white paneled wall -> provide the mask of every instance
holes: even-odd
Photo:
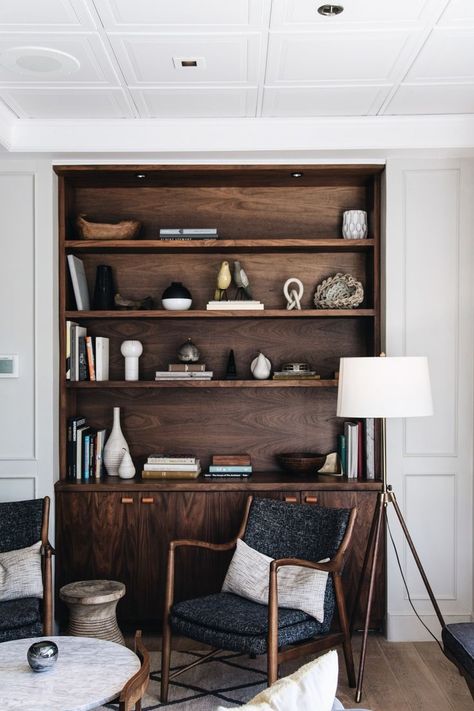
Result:
[[[17,354],[19,358],[19,377],[15,379],[0,379],[0,501],[28,499],[52,494],[54,481],[56,402],[54,381],[56,364],[55,311],[55,283],[53,178],[49,162],[16,161],[4,160],[0,165],[0,354]]]
[[[387,222],[386,239],[386,348],[389,355],[425,355],[429,357],[435,411],[433,417],[389,422],[388,441],[389,480],[393,485],[409,528],[435,594],[448,621],[471,620],[473,577],[472,538],[473,346],[473,227],[474,163],[466,160],[397,160],[388,161],[386,181]],[[391,640],[425,639],[427,634],[413,615],[389,541],[388,634]],[[391,514],[391,525],[414,604],[426,623],[435,631],[439,629],[422,582],[395,519]]]

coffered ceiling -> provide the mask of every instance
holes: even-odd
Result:
[[[0,76],[1,124],[9,130],[13,148],[15,129],[46,121],[79,122],[87,120],[99,123],[127,119],[133,121],[169,119],[238,119],[411,116],[474,114],[474,0],[340,0],[345,10],[337,16],[325,17],[317,11],[322,2],[311,0],[39,0],[0,0]]]

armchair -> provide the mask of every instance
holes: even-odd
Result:
[[[0,553],[23,549],[41,541],[41,568],[43,587],[43,599],[31,597],[0,601],[0,642],[16,639],[52,634],[53,617],[52,610],[52,556],[55,552],[48,541],[50,498],[46,498],[17,502],[0,503]]]
[[[269,686],[277,680],[278,666],[283,661],[342,645],[344,654],[349,684],[355,688],[355,677],[349,625],[341,577],[356,517],[356,509],[335,509],[249,497],[241,527],[235,539],[224,544],[187,540],[172,541],[169,547],[163,630],[161,701],[167,702],[169,681],[179,674],[225,649],[256,655],[267,654],[267,678]],[[232,593],[222,592],[173,604],[174,590],[175,552],[180,547],[197,547],[217,552],[233,550],[239,538],[252,548],[274,559],[269,566],[269,594],[268,605],[256,603]],[[278,569],[288,565],[305,567],[327,572],[328,576],[324,599],[324,620],[320,622],[301,610],[278,607]],[[215,647],[208,655],[169,676],[172,632]],[[338,629],[332,629],[332,618],[337,607],[339,622]],[[328,563],[317,562],[328,557]]]

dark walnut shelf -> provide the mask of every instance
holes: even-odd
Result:
[[[265,238],[255,239],[226,239],[170,241],[145,239],[127,240],[65,240],[65,250],[75,252],[109,252],[150,253],[190,251],[212,252],[229,251],[287,251],[285,250],[333,252],[344,251],[348,252],[370,250],[375,246],[375,239],[350,240],[341,238],[318,239],[290,238],[269,239]]]
[[[133,310],[89,311],[75,311],[69,310],[64,312],[65,318],[74,320],[81,319],[135,319],[139,318],[150,319],[196,319],[211,318],[215,319],[230,318],[327,318],[350,318],[373,317],[376,313],[375,309],[337,309],[329,310],[307,309],[290,311],[282,309],[248,310],[191,310],[183,311],[151,310],[137,311]]]
[[[81,381],[67,382],[66,387],[70,389],[84,389],[88,390],[116,388],[130,389],[169,388],[279,388],[336,388],[338,380],[314,380],[310,379],[304,380],[248,380],[187,380],[183,381],[175,380],[170,382],[166,381],[101,381],[97,382]]]

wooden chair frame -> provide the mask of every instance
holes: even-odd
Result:
[[[142,639],[142,630],[136,630],[135,637],[134,650],[141,662],[141,666],[138,672],[128,680],[121,693],[119,699],[119,711],[132,711],[132,707],[137,711],[141,711],[141,701],[146,691],[149,684],[150,668],[150,660],[148,651],[143,644]]]
[[[43,585],[43,635],[48,636],[53,635],[53,603],[52,580],[52,557],[55,552],[49,541],[49,525],[50,503],[50,499],[47,495],[43,500],[43,505],[41,535],[41,561]]]
[[[349,622],[341,578],[347,552],[349,548],[356,518],[357,510],[352,508],[344,537],[335,556],[328,563],[314,563],[306,560],[289,558],[273,560],[270,565],[269,580],[267,670],[268,687],[278,679],[278,667],[281,662],[318,652],[341,644],[343,648],[349,685],[354,688],[356,684]],[[330,632],[321,638],[278,649],[278,593],[277,574],[279,568],[287,565],[298,566],[323,571],[332,575],[341,631],[337,632]],[[161,702],[166,704],[168,697],[169,681],[177,676],[217,654],[220,650],[216,649],[198,660],[170,675],[170,665],[172,632],[169,620],[174,596],[175,550],[181,547],[196,547],[218,552],[231,550],[236,547],[237,539],[242,538],[245,532],[253,496],[249,496],[241,526],[235,538],[225,544],[218,544],[188,539],[172,541],[169,546],[163,624],[163,634],[161,680]]]

